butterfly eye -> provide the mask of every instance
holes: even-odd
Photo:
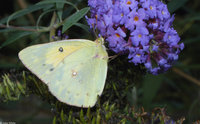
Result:
[[[60,52],[63,52],[63,48],[61,46],[59,49]]]

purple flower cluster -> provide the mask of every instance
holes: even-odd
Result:
[[[153,74],[158,74],[167,71],[171,67],[172,63],[178,59],[178,55],[184,47],[183,43],[179,44],[180,38],[176,30],[172,27],[172,23],[174,19],[174,15],[171,16],[167,8],[167,5],[158,0],[89,0],[88,3],[91,8],[91,18],[86,17],[91,29],[94,28],[99,30],[101,35],[106,38],[106,41],[109,42],[109,48],[118,53],[128,53],[128,59],[136,65],[140,64],[144,64],[148,71]]]

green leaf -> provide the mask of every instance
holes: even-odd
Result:
[[[56,4],[60,3],[64,3],[72,6],[77,10],[79,9],[72,3],[68,1],[62,0],[44,0],[46,1],[42,1],[36,4],[40,5],[49,4],[50,4],[54,3],[53,4],[57,3]]]
[[[142,98],[144,106],[146,109],[149,109],[149,107],[153,99],[156,95],[156,94],[159,89],[163,79],[163,75],[155,75],[157,76],[153,75],[149,75],[145,76],[143,83],[143,91],[144,89],[143,94],[143,100]]]
[[[173,1],[169,2],[167,6],[168,6],[168,9],[170,13],[173,13],[174,12],[185,4],[188,0],[171,0]]]
[[[101,124],[101,117],[99,111],[97,111],[96,124]]]
[[[38,4],[34,5],[22,10],[20,10],[14,13],[8,17],[5,18],[1,20],[0,19],[0,23],[5,23],[7,20],[7,23],[8,25],[9,21],[13,20],[19,17],[23,16],[27,14],[38,10],[43,9],[49,6],[50,5],[41,5]]]
[[[71,122],[72,118],[72,115],[73,111],[71,109],[68,115],[68,122]]]
[[[56,116],[54,116],[53,120],[53,124],[56,124]]]
[[[192,38],[186,39],[182,41],[185,45],[187,44],[196,43],[200,41],[200,37],[196,37]]]
[[[85,13],[86,15],[87,13],[88,12],[90,8],[89,7],[85,7],[87,8],[84,8],[70,16],[70,17],[66,19],[63,25],[62,32],[63,33],[76,23],[83,17],[84,17]]]
[[[183,20],[179,22],[181,24],[186,25],[184,24],[192,21],[199,21],[200,19],[200,13],[197,13],[191,16],[189,16]]]
[[[83,108],[82,110],[81,108],[80,115],[80,122],[81,120],[82,124],[86,124],[86,122],[84,118]]]
[[[9,32],[16,31],[16,29],[5,28],[7,29],[2,29],[1,28],[0,33],[4,33]]]
[[[66,121],[66,117],[64,113],[63,108],[61,111],[60,117],[61,115],[61,121],[64,123]]]
[[[9,37],[0,47],[0,49],[10,44],[23,37],[34,33],[35,32],[27,32],[22,31],[14,33],[13,34],[9,36]]]
[[[91,113],[90,106],[87,110],[87,113],[86,114],[89,120],[91,120]]]
[[[41,10],[43,11],[45,11],[43,12],[50,10],[48,9],[54,8],[55,5],[53,4],[49,4],[49,5]]]
[[[25,93],[25,90],[22,85],[18,82],[16,83],[17,87],[22,94],[25,95],[26,91]]]
[[[63,12],[64,3],[56,3],[56,7],[58,11],[57,12],[58,17],[61,23],[62,20],[62,16]],[[59,1],[63,1],[65,0],[61,0]]]
[[[96,118],[94,117],[93,116],[92,123],[92,124],[96,124],[95,121],[96,123]]]
[[[36,25],[36,26],[39,31],[39,23],[42,17],[46,14],[50,12],[52,12],[56,10],[54,9],[51,9],[47,10],[40,15],[37,20]]]
[[[12,99],[9,87],[6,86],[6,93],[9,100],[11,100]]]
[[[27,31],[26,30],[28,31],[29,30],[35,30],[36,28],[35,26],[25,26],[21,27],[5,27],[4,29],[0,29],[0,33],[14,32],[23,30]],[[40,28],[39,29],[45,28],[41,26],[37,28]]]
[[[77,23],[73,24],[83,29],[87,32],[89,33],[90,28],[89,27],[89,26],[79,23]]]
[[[14,85],[9,78],[8,75],[4,75],[4,79],[6,80],[4,80],[7,84],[7,85],[12,92],[16,91],[15,90]]]

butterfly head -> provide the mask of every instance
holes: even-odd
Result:
[[[98,45],[99,44],[103,45],[104,43],[104,38],[102,37],[97,38],[95,41]]]

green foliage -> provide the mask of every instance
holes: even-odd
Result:
[[[21,94],[25,95],[26,93],[24,88],[26,87],[26,84],[23,84],[23,85],[18,81],[17,80],[13,83],[9,77],[11,75],[7,74],[3,74],[5,75],[2,75],[2,81],[0,83],[0,99],[1,97],[0,101],[6,102],[9,101],[14,101],[19,100],[19,98]]]
[[[70,16],[70,17],[66,19],[67,20],[63,22],[64,24],[63,23],[62,33],[63,33],[67,30],[73,25],[77,22],[82,18],[83,18],[84,15],[87,14],[88,10],[89,12],[89,7],[85,7],[87,8],[84,8]]]
[[[6,46],[19,39],[28,35],[32,34],[34,32],[29,32],[25,31],[27,32],[23,31],[19,31],[14,33],[0,46],[0,49]]]
[[[174,12],[185,4],[188,0],[173,0],[168,4],[168,8],[171,14],[172,13]]]
[[[143,106],[147,109],[149,109],[149,105],[150,106],[153,99],[156,95],[157,94],[161,84],[163,80],[163,75],[156,76],[154,75],[146,75],[143,82],[143,87],[144,91],[143,96],[143,100],[142,98],[143,102],[141,103],[145,104]]]

